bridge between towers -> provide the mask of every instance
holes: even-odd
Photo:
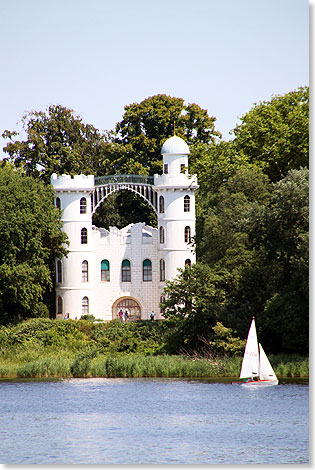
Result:
[[[157,193],[154,189],[154,176],[132,175],[110,175],[108,176],[95,177],[94,182],[94,190],[92,196],[92,214],[94,214],[97,209],[106,198],[115,192],[122,190],[128,190],[137,194],[145,200],[153,209],[157,214],[158,208]]]

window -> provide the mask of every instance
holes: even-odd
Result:
[[[168,164],[164,164],[164,174],[168,174]]]
[[[165,261],[164,259],[160,259],[160,281],[165,281]]]
[[[186,226],[185,229],[185,243],[190,243],[191,241],[191,228],[188,226]]]
[[[84,260],[82,263],[82,282],[88,282],[88,261]]]
[[[131,282],[131,268],[130,261],[128,260],[123,260],[122,265],[122,282]]]
[[[185,267],[191,267],[191,260],[190,259],[186,259],[185,262]]]
[[[62,281],[62,263],[59,259],[57,262],[57,283],[61,283]]]
[[[57,298],[57,314],[62,314],[63,312],[63,302],[61,297],[59,295]]]
[[[89,301],[88,296],[87,298],[86,296],[82,298],[82,314],[88,314],[89,312]]]
[[[88,240],[88,235],[87,230],[86,228],[82,228],[81,233],[81,244],[87,244]]]
[[[57,208],[60,209],[61,209],[61,201],[59,197],[56,197],[55,203]]]
[[[86,214],[87,210],[87,201],[85,197],[84,197],[80,199],[80,214]]]
[[[185,174],[186,170],[186,165],[185,164],[181,164],[180,167],[180,173],[181,173]]]
[[[148,259],[147,259],[143,261],[143,280],[144,282],[148,281],[152,281],[152,262]]]
[[[102,260],[101,265],[101,281],[110,281],[110,265],[108,260]]]
[[[190,212],[190,196],[186,195],[184,198],[184,212]]]
[[[164,197],[161,195],[159,198],[159,211],[160,213],[164,213]]]
[[[163,243],[165,243],[165,234],[164,227],[160,227],[160,232],[159,230],[160,236],[160,241],[161,245]]]

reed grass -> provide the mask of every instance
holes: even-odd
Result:
[[[98,356],[91,361],[89,373],[94,377],[187,377],[209,377],[217,375],[218,371],[218,366],[206,360],[201,360],[193,361],[181,356],[150,356],[130,355],[128,356]]]
[[[191,359],[184,356],[161,355],[151,356],[136,354],[97,355],[91,351],[80,353],[75,356],[66,355],[48,356],[22,362],[0,361],[0,378],[50,378],[93,377],[121,378],[134,377],[167,377],[190,378],[212,378],[239,377],[242,358],[238,357],[226,358],[218,358],[214,360],[202,359]],[[308,359],[298,357],[294,359],[274,356],[274,370],[279,378],[299,378],[308,377],[309,373]]]

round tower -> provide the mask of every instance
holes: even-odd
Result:
[[[154,175],[154,187],[158,194],[158,219],[159,241],[159,250],[161,267],[164,267],[165,277],[165,281],[174,278],[178,273],[178,268],[182,268],[195,262],[195,254],[191,244],[192,239],[195,235],[195,192],[198,187],[196,175],[189,175],[188,170],[188,162],[189,148],[185,141],[177,136],[174,136],[166,140],[162,147],[161,152],[163,159],[163,175]]]
[[[67,257],[56,261],[56,311],[57,317],[62,318],[69,316],[71,318],[80,317],[82,313],[89,313],[93,311],[94,303],[94,298],[92,277],[93,262],[92,229],[91,195],[94,189],[94,175],[77,175],[73,177],[66,175],[58,176],[54,173],[51,177],[51,183],[54,188],[55,194],[55,205],[60,208],[62,216],[63,230],[68,235],[69,245],[69,253]]]

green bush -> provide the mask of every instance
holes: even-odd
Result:
[[[196,377],[238,377],[241,367],[242,357],[213,355],[206,358],[171,355],[167,354],[167,338],[169,334],[169,322],[153,322],[147,321],[123,323],[118,321],[113,321],[106,323],[94,323],[88,320],[83,321],[42,319],[37,318],[28,320],[16,325],[0,327],[0,377]],[[308,358],[300,356],[279,355],[268,357],[278,377],[308,377],[309,371]]]

